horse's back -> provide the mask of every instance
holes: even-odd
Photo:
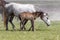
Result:
[[[24,4],[14,3],[12,2],[8,4],[7,3],[6,8],[10,11],[8,12],[13,12],[9,10],[13,10],[15,16],[16,15],[17,16],[21,13],[26,12],[30,12],[31,13],[36,12],[35,8],[33,4]]]
[[[28,12],[24,12],[20,14],[20,17],[24,19],[29,19],[27,20],[34,18],[34,15],[32,13]]]
[[[14,3],[13,5],[15,6],[13,6],[16,11],[25,12],[36,12],[35,7],[34,9],[34,5],[30,4],[20,4]]]

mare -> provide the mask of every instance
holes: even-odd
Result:
[[[4,21],[4,25],[6,28],[8,23],[7,22],[9,21],[13,27],[14,30],[15,26],[12,21],[14,17],[14,15],[12,11],[7,7],[5,9],[4,5],[5,7],[5,4],[9,4],[10,3],[3,0],[0,0],[0,6],[1,10],[0,8],[1,12],[2,10],[1,14]],[[11,11],[11,12],[10,13],[10,11]],[[2,14],[2,12],[3,12],[3,13]],[[10,18],[7,18],[8,17]],[[7,21],[7,19],[8,19],[8,20]]]
[[[0,6],[2,6],[3,10],[4,25],[6,27],[6,30],[8,30],[8,20],[9,20],[9,18],[13,19],[14,16],[16,16],[19,17],[20,14],[24,12],[30,12],[30,13],[36,12],[35,8],[34,8],[35,6],[31,4],[19,4],[19,3],[13,3],[14,2],[6,3],[6,1],[3,0],[0,0]],[[13,14],[13,15],[12,14]],[[11,15],[12,15],[12,16]],[[10,20],[11,21],[11,20]],[[26,22],[25,22],[26,23]],[[13,27],[14,28],[14,27]]]

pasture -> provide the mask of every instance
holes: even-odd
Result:
[[[19,31],[20,27],[19,26],[19,21],[15,20],[13,20],[14,25],[15,23],[16,29],[17,30],[13,30],[11,24],[9,22],[9,31],[6,31],[4,25],[3,26],[3,21],[0,20],[0,40],[60,40],[60,21],[51,21],[51,26],[47,27],[43,21],[35,21],[35,31],[34,32],[32,31]],[[30,26],[30,22],[29,21],[26,25],[26,29],[28,30]],[[1,18],[0,17],[0,19],[1,19]]]

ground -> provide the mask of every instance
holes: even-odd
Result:
[[[40,21],[35,21],[35,31],[34,32],[32,31],[19,31],[20,27],[19,26],[19,21],[18,23],[15,19],[13,22],[15,24],[16,28],[15,32],[12,28],[11,24],[9,22],[9,31],[6,31],[4,25],[3,26],[3,21],[0,20],[0,40],[60,40],[60,21],[51,21],[51,26],[47,27],[43,21],[42,22]],[[30,22],[29,21],[26,25],[26,29],[28,30],[30,26]]]

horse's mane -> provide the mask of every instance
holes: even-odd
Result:
[[[45,12],[41,11],[37,11],[32,14],[36,15],[41,15]]]

